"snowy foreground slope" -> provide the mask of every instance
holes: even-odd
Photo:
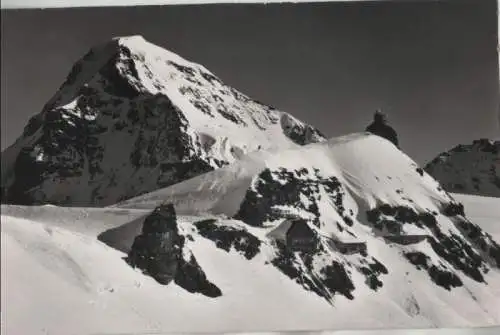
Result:
[[[87,210],[75,208],[69,209],[54,207],[49,213],[42,207],[13,207],[3,205],[2,210],[1,272],[2,276],[2,332],[9,334],[61,334],[173,332],[222,331],[261,331],[377,328],[464,327],[499,323],[498,273],[491,277],[490,296],[478,285],[472,285],[455,297],[442,290],[427,287],[425,278],[396,257],[394,265],[401,267],[394,284],[373,295],[367,290],[362,298],[349,301],[340,298],[334,307],[314,295],[309,294],[273,268],[253,262],[248,263],[243,257],[214,248],[209,241],[199,238],[198,260],[210,277],[219,285],[226,295],[216,300],[188,293],[176,286],[160,286],[152,279],[130,268],[122,259],[124,254],[98,241],[95,227],[122,215],[124,223],[141,215],[131,209],[128,218],[123,210],[112,209],[88,215],[90,219],[74,221],[75,216],[80,218]],[[470,300],[469,294],[477,295],[477,301]],[[58,217],[58,223],[51,222],[50,217]],[[455,329],[449,334],[458,334]],[[32,218],[25,221],[22,216]]]
[[[500,140],[495,141],[484,139],[475,141],[469,145],[459,145],[447,152],[442,153],[431,162],[425,166],[425,170],[443,185],[444,190],[451,192],[493,197],[500,197]]]
[[[2,202],[13,204],[55,204],[73,206],[99,206],[106,205],[176,183],[227,164],[250,152],[286,148],[324,140],[317,129],[298,120],[292,116],[256,101],[228,86],[206,68],[150,43],[138,35],[116,39],[95,47],[76,63],[60,89],[38,114],[32,117],[19,139],[2,153]]]
[[[353,135],[274,154],[258,153],[233,164],[176,185],[111,207],[86,209],[81,208],[2,206],[2,307],[2,323],[8,333],[86,334],[92,332],[124,333],[153,332],[209,332],[385,328],[466,327],[500,325],[500,282],[498,246],[480,227],[485,219],[491,230],[492,219],[500,222],[497,199],[457,196],[465,205],[466,219],[460,205],[410,159],[385,140],[365,134]],[[221,296],[212,297],[199,293],[191,293],[175,283],[161,285],[124,261],[150,212],[164,201],[173,203],[178,213],[176,232],[185,237],[183,256],[192,255],[208,280],[220,290]],[[291,213],[309,220],[311,228],[319,238],[318,248],[311,253],[293,252],[273,237]],[[337,247],[340,241],[346,247],[365,243],[367,248],[346,253]]]

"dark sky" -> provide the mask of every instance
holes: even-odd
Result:
[[[445,149],[483,137],[497,138],[500,134],[498,119],[499,103],[496,0],[406,1],[378,3],[333,3],[269,5],[216,5],[40,10],[2,10],[1,137],[3,150],[17,138],[31,115],[38,113],[65,78],[74,62],[92,46],[114,36],[137,34],[188,59],[202,64],[232,86],[256,99],[288,112],[318,127],[329,137],[360,131],[369,123],[375,108],[383,108],[389,115],[389,120],[399,133],[403,149],[419,163],[424,163]]]

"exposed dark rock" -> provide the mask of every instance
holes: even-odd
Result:
[[[459,277],[453,272],[440,266],[433,265],[430,260],[430,257],[425,254],[421,252],[405,252],[404,255],[418,270],[425,269],[433,282],[447,290],[451,290],[453,288],[462,286],[463,284]]]
[[[243,228],[239,229],[215,224],[216,220],[210,219],[207,220],[199,221],[194,224],[201,236],[214,241],[217,247],[226,251],[229,252],[232,247],[243,254],[248,259],[254,258],[260,251],[261,241]]]
[[[140,88],[131,84],[130,80],[125,77],[130,76],[139,82],[139,77],[134,62],[130,56],[130,51],[128,48],[121,46],[119,52],[113,57],[109,61],[99,72],[106,81],[107,84],[104,88],[105,92],[112,95],[131,99],[136,98],[140,93]],[[116,65],[118,60],[125,65],[120,71]]]
[[[436,254],[455,268],[474,280],[480,282],[485,282],[482,273],[485,269],[484,258],[461,236],[452,233],[444,234],[439,227],[437,220],[434,213],[426,212],[418,213],[412,209],[402,206],[393,207],[386,205],[382,205],[377,208],[371,210],[367,212],[367,218],[371,225],[377,230],[391,234],[398,235],[402,234],[402,226],[405,224],[412,224],[421,227],[425,226],[430,229],[433,235],[427,238],[432,248]],[[422,254],[406,254],[411,263],[419,267],[424,266],[433,280],[447,289],[459,286],[459,280],[455,273],[443,268],[429,264],[430,258]],[[442,207],[443,214],[454,217],[458,215],[463,215],[463,205],[451,202]],[[480,234],[479,227],[468,226],[461,229],[468,232],[477,238]],[[483,245],[492,246],[492,244],[482,241]],[[492,250],[496,250],[493,246]]]
[[[479,226],[472,223],[468,220],[464,218],[459,218],[454,221],[456,226],[460,231],[466,238],[475,248],[477,252],[491,262],[493,266],[500,268],[500,246],[497,242],[492,239],[491,235],[488,234],[482,231]]]
[[[447,204],[446,204],[442,210],[443,214],[450,217],[459,215],[461,216],[465,216],[464,206],[460,203],[451,202]]]
[[[32,135],[38,130],[42,127],[44,121],[43,118],[43,114],[37,114],[30,118],[30,119],[24,129],[23,134],[23,135],[27,137]]]
[[[429,267],[428,262],[430,261],[430,257],[425,254],[421,252],[406,252],[402,254],[409,260],[411,264],[415,265],[418,270],[423,269],[427,270]]]
[[[320,141],[325,139],[324,135],[317,129],[309,125],[303,123],[299,121],[290,115],[285,113],[281,116],[280,121],[282,129],[284,134],[294,142],[299,145],[304,145]]]
[[[205,161],[201,159],[193,159],[195,160],[179,163],[160,163],[160,169],[162,172],[158,178],[157,183],[159,187],[166,187],[178,183],[179,181],[186,180],[211,171],[215,168]]]
[[[222,116],[228,120],[237,124],[242,124],[246,125],[246,123],[239,118],[234,114],[233,113],[229,113],[226,109],[219,107],[217,110],[218,113]]]
[[[320,190],[323,190],[332,200],[337,210],[344,220],[344,224],[351,225],[353,222],[343,205],[343,201],[345,192],[337,178],[333,176],[329,177],[324,177],[320,175],[319,170],[311,171],[305,168],[297,170],[288,170],[284,168],[276,170],[267,169],[260,173],[254,182],[252,187],[247,191],[245,197],[235,218],[240,219],[250,225],[255,226],[262,226],[263,222],[277,220],[283,218],[283,214],[278,206],[284,205],[301,209],[308,212],[314,216],[313,224],[319,225],[320,214],[318,205],[321,200],[321,194]],[[301,197],[307,198],[309,203],[307,207]]]
[[[370,263],[368,264],[371,270],[376,273],[383,274],[388,274],[389,272],[387,268],[381,263],[376,259],[373,257],[372,256],[373,263]]]
[[[214,298],[222,295],[222,291],[215,285],[209,281],[199,265],[192,254],[188,262],[184,261],[179,264],[175,278],[175,283],[189,292],[194,293],[200,293],[208,297]]]
[[[479,282],[484,282],[484,278],[480,271],[483,267],[483,259],[460,237],[455,235],[450,237],[442,235],[440,235],[438,240],[434,239],[430,239],[430,242],[433,249],[439,256],[449,262],[453,266],[458,269],[471,278]]]
[[[199,72],[205,80],[209,81],[211,83],[217,83],[221,84],[221,83],[220,79],[215,76],[211,74],[200,70]]]
[[[185,247],[185,237],[179,234],[177,226],[176,215],[172,204],[158,206],[144,221],[141,234],[135,238],[133,245],[126,259],[127,263],[142,270],[147,275],[152,276],[159,284],[166,285],[174,280],[176,284],[182,287],[192,293],[200,293],[209,297],[216,297],[222,294],[219,288],[209,281],[193,255],[186,261],[183,256],[183,250]]]
[[[173,61],[168,61],[169,64],[173,66],[179,71],[191,77],[195,76],[195,70],[191,67],[180,65]]]
[[[414,224],[421,227],[420,216],[412,209],[405,206],[392,206],[387,204],[383,204],[378,207],[370,210],[366,213],[368,222],[373,225],[374,228],[382,232],[398,235],[402,233],[402,228],[404,224]]]
[[[324,276],[324,284],[330,292],[335,293],[339,293],[343,295],[350,300],[354,299],[352,292],[355,288],[350,278],[343,265],[332,260],[332,264],[325,267],[321,269],[320,273]]]
[[[66,79],[65,83],[63,84],[68,85],[73,85],[75,82],[77,77],[80,73],[82,69],[82,67],[83,61],[78,61],[72,68]]]
[[[363,266],[359,269],[362,274],[366,276],[366,283],[372,290],[376,291],[383,286],[383,282],[378,278],[382,274],[388,274],[388,271],[386,267],[376,259],[372,257],[373,263],[367,263],[367,266]]]
[[[206,103],[202,101],[194,99],[191,100],[191,101],[194,106],[199,110],[205,114],[210,115],[208,116],[214,117],[214,115],[211,110],[210,106]]]
[[[131,266],[139,268],[152,277],[160,283],[165,285],[169,283],[176,275],[184,241],[182,236],[178,232],[175,212],[172,205],[165,205],[157,208],[144,221],[141,235],[137,236],[127,257],[127,261]]]
[[[480,151],[487,153],[498,154],[499,147],[498,144],[500,143],[496,143],[488,139],[482,139],[474,141],[473,140],[473,145],[476,145]]]
[[[278,251],[276,257],[270,262],[288,277],[302,286],[305,290],[313,292],[331,303],[333,298],[336,294],[340,294],[351,300],[354,299],[353,292],[355,288],[350,278],[343,265],[333,260],[331,264],[324,267],[317,272],[313,269],[313,258],[321,255],[321,250],[314,254],[290,251],[284,244],[277,242],[277,247]],[[298,262],[298,259],[301,259],[305,267]]]
[[[300,127],[302,126],[296,125],[294,127],[290,128],[286,134],[292,140],[297,144],[301,145],[305,145],[311,143],[311,139],[313,135],[314,134],[319,137],[324,137],[318,130],[310,126]]]
[[[433,265],[427,270],[432,280],[438,285],[448,290],[454,288],[464,286],[461,280],[456,274],[451,271],[440,268],[434,265]]]
[[[420,222],[430,229],[434,229],[438,224],[436,217],[434,214],[428,212],[424,212],[419,215]]]
[[[90,110],[97,110],[103,102],[101,98],[97,99],[93,91],[89,89],[85,95],[79,98],[77,105],[81,105],[81,115],[72,114],[65,111],[50,111],[43,114],[43,118],[32,118],[32,128],[41,128],[41,135],[37,141],[20,152],[13,168],[15,172],[14,178],[10,184],[2,185],[5,189],[4,203],[31,205],[49,203],[68,206],[73,205],[73,198],[80,188],[76,187],[59,187],[69,178],[82,178],[88,174],[91,180],[97,179],[102,182],[93,189],[89,198],[80,200],[78,206],[98,206],[109,205],[153,190],[159,187],[168,186],[212,170],[218,163],[202,158],[201,148],[195,144],[196,139],[188,134],[189,123],[184,116],[167,97],[160,95],[149,96],[145,94],[121,115],[127,116],[110,123],[116,116],[112,113],[107,113],[108,107],[102,109],[100,114],[86,117]],[[128,132],[136,139],[129,157],[123,164],[135,167],[136,171],[147,169],[152,180],[157,180],[156,184],[136,185],[133,174],[127,179],[116,181],[117,167],[102,164],[105,153],[105,143],[100,136],[109,136],[106,132],[111,130],[117,132]],[[38,188],[58,188],[57,194],[49,194],[38,192]],[[79,186],[88,185],[90,180],[81,180]],[[153,123],[156,131],[148,129]],[[109,123],[110,129],[102,126]],[[116,188],[120,188],[120,193],[116,192]]]

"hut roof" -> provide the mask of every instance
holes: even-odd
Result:
[[[310,229],[314,231],[315,231],[314,227],[308,220],[301,218],[288,218],[290,219],[286,219],[280,223],[277,227],[270,231],[267,235],[267,237],[279,240],[286,240],[286,237],[288,232],[294,223],[305,224]]]

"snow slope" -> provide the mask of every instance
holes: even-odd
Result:
[[[140,332],[208,332],[388,328],[459,327],[500,325],[500,274],[495,256],[500,247],[480,228],[484,220],[500,220],[488,199],[457,196],[466,203],[467,220],[451,195],[440,189],[438,183],[418,168],[414,162],[388,142],[378,137],[361,133],[278,153],[250,155],[235,163],[179,184],[114,206],[101,209],[2,206],[2,306],[2,323],[8,333],[83,334],[93,332],[135,333]],[[216,298],[190,293],[174,283],[164,286],[129,266],[124,260],[141,228],[143,218],[163,201],[173,202],[178,210],[178,229],[186,238],[186,252],[192,253],[206,276],[223,294]],[[269,235],[290,214],[307,218],[320,240],[317,249],[304,253],[292,251]],[[332,244],[333,239],[349,246],[354,242],[367,244],[365,251],[345,253]],[[477,214],[487,210],[489,219]]]
[[[245,157],[230,165],[163,189],[124,201],[110,207],[152,209],[164,202],[174,202],[177,211],[188,214],[214,211],[218,214],[235,215],[246,194],[247,189],[255,182],[254,177],[266,169],[277,170],[282,168],[292,170],[304,168],[310,170],[317,169],[326,174],[334,174],[354,198],[364,202],[363,207],[372,208],[379,203],[398,204],[402,202],[418,209],[438,209],[439,204],[450,201],[450,195],[442,189],[436,181],[419,169],[416,163],[389,142],[377,136],[366,133],[355,133],[316,144],[311,144],[304,147],[276,152],[263,152]],[[227,207],[226,194],[230,193],[231,205]],[[239,195],[238,200],[234,195]]]
[[[87,227],[109,221],[114,209],[92,217],[90,221],[73,221],[74,216],[86,211],[82,209],[53,208],[59,212],[59,225],[46,220],[38,220],[31,214],[34,208],[28,207],[11,209],[2,206],[2,229],[2,331],[7,334],[57,334],[185,332],[266,331],[381,328],[394,327],[465,327],[499,323],[500,318],[498,300],[498,279],[490,281],[496,291],[485,294],[483,288],[470,283],[471,294],[477,295],[479,302],[467,301],[463,293],[456,296],[425,285],[426,279],[422,273],[407,265],[394,255],[393,266],[399,269],[394,278],[378,295],[366,290],[359,300],[338,299],[334,308],[317,296],[309,294],[274,268],[246,260],[238,254],[224,252],[198,236],[193,250],[203,268],[226,294],[215,301],[200,295],[192,295],[176,286],[160,286],[153,280],[130,268],[121,258],[125,255],[95,239],[96,230]],[[390,247],[380,243],[380,254],[394,254]],[[31,219],[21,219],[23,209]]]
[[[287,148],[324,140],[318,130],[285,113],[252,99],[227,85],[204,67],[148,42],[140,36],[130,36],[115,39],[93,48],[75,64],[63,85],[38,115],[32,117],[20,138],[2,153],[2,201],[14,204],[62,204],[74,206],[93,206],[106,205],[176,183],[234,161],[249,152],[279,148]]]
[[[482,273],[489,273],[489,265],[496,269],[500,264],[500,247],[489,234],[484,232],[466,217],[463,206],[458,202],[407,156],[387,141],[379,137],[365,133],[360,133],[333,139],[323,143],[312,144],[302,148],[252,156],[231,165],[164,189],[117,204],[116,208],[154,208],[163,203],[172,203],[178,212],[187,215],[216,215],[238,219],[250,226],[270,230],[291,214],[310,220],[317,228],[317,234],[326,238],[353,244],[366,243],[369,250],[374,237],[381,238],[384,243],[390,242],[405,246],[400,251],[409,261],[419,269],[422,261],[431,281],[448,289],[456,285],[461,286],[457,273],[461,273],[479,282],[485,281]],[[369,273],[370,279],[378,284],[377,280]],[[303,283],[304,287],[310,288],[311,283]],[[351,297],[351,292],[344,292],[347,297]]]
[[[495,141],[485,139],[475,141],[469,145],[460,145],[447,152],[442,153],[426,166],[425,170],[441,183],[447,191],[468,194],[490,197],[500,197],[500,141]]]

